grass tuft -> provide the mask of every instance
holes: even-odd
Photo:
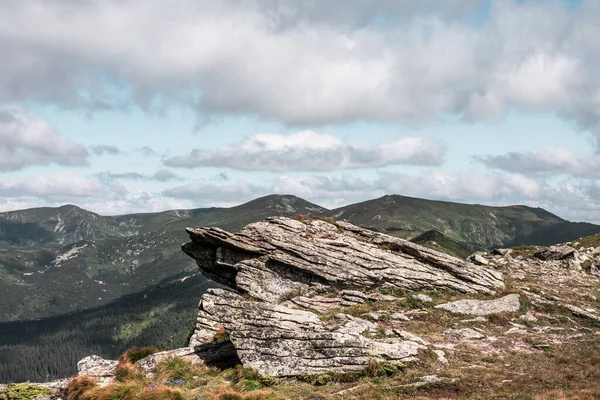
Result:
[[[156,347],[149,346],[145,347],[138,347],[134,346],[123,353],[119,358],[119,362],[128,362],[134,364],[138,361],[142,359],[159,351]]]
[[[86,376],[79,376],[70,380],[66,388],[65,393],[67,397],[66,400],[74,400],[85,399],[84,394],[88,391],[98,386],[93,378]]]

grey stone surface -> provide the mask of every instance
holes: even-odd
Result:
[[[360,228],[345,222],[334,224],[317,220],[306,223],[282,217],[276,217],[248,225],[236,235],[217,228],[187,228],[191,241],[183,246],[183,250],[196,261],[204,275],[224,285],[265,301],[276,303],[293,293],[315,290],[361,290],[380,287],[383,282],[389,285],[409,289],[449,289],[466,293],[480,292],[491,293],[504,287],[502,274],[496,270],[479,266],[405,240]],[[365,295],[348,297],[353,301],[360,301]]]
[[[118,363],[116,360],[108,360],[96,355],[91,355],[80,360],[77,364],[78,375],[84,375],[92,377],[99,381],[104,383],[112,381],[114,377],[115,369]]]
[[[493,300],[460,300],[448,303],[437,305],[436,308],[443,309],[454,313],[478,316],[483,316],[495,313],[508,312],[517,312],[520,308],[519,294],[509,294],[509,295]]]
[[[374,330],[376,325],[369,321],[343,314],[336,315],[331,325],[327,326],[312,312],[288,308],[282,305],[264,302],[250,301],[241,296],[226,290],[211,289],[203,296],[200,308],[205,317],[218,322],[227,332],[243,365],[254,368],[261,374],[273,376],[291,376],[303,374],[317,374],[329,371],[349,372],[364,369],[371,360],[394,362],[404,362],[414,360],[421,345],[412,341],[396,339],[374,339],[366,337],[362,333]]]

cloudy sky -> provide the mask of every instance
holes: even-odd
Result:
[[[426,198],[497,205],[522,204],[542,207],[570,220],[600,222],[600,40],[600,2],[596,0],[302,0],[0,0],[0,210],[71,203],[104,214],[237,204],[270,193],[293,194],[330,208],[393,193]]]

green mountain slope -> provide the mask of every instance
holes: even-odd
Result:
[[[76,374],[76,363],[83,357],[94,354],[109,358],[115,358],[127,348],[134,346],[144,346],[151,345],[166,349],[185,346],[196,318],[198,301],[208,286],[214,286],[198,273],[192,276],[177,276],[141,291],[121,298],[102,307],[98,307],[74,313],[32,321],[0,323],[0,384],[12,381],[18,382],[28,380],[41,382]]]
[[[425,246],[445,253],[456,257],[465,259],[472,254],[472,251],[453,240],[448,238],[440,232],[436,230],[430,230],[410,239],[411,242]]]
[[[38,245],[0,248],[0,291],[6,295],[0,297],[0,321],[13,321],[41,318],[103,305],[122,296],[142,290],[163,280],[182,273],[191,274],[198,271],[193,261],[180,250],[180,245],[188,240],[184,227],[209,225],[235,231],[250,223],[275,215],[316,214],[327,210],[296,197],[274,195],[257,199],[242,205],[226,209],[215,208],[147,214],[128,215],[119,217],[102,217],[84,210],[76,209],[90,225],[91,238],[62,246],[49,242],[37,241]],[[38,209],[14,212],[24,224],[33,224],[40,230],[53,225],[56,215],[65,215],[62,207],[58,209]],[[130,235],[125,229],[135,229],[138,234]],[[108,230],[112,226],[120,226],[123,230]],[[72,239],[72,235],[61,237],[66,241]]]
[[[406,238],[430,230],[437,230],[447,237],[471,249],[481,249],[526,244],[540,243],[547,238],[546,242],[561,239],[553,242],[570,240],[586,235],[600,232],[600,226],[591,224],[582,224],[572,223],[542,209],[523,206],[494,207],[427,200],[396,195],[392,195],[339,208],[331,211],[330,215],[337,219],[344,219],[350,222],[389,234]]]

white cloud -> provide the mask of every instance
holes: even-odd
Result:
[[[91,146],[90,150],[97,156],[101,156],[105,154],[112,155],[123,155],[124,153],[117,146],[113,145],[93,145],[95,146]]]
[[[264,170],[281,172],[286,171],[324,171],[342,169],[379,167],[402,164],[411,165],[441,165],[444,150],[441,144],[434,140],[421,138],[401,138],[395,141],[374,146],[364,146],[346,143],[334,136],[306,131],[301,131],[289,135],[259,134],[251,137],[240,143],[219,148],[213,151],[195,149],[186,155],[173,157],[165,161],[165,165],[173,167],[225,167],[247,171]]]
[[[600,50],[598,46],[600,9],[597,2],[587,1],[571,12],[560,2],[493,1],[489,16],[483,11],[486,1],[381,0],[367,3],[356,0],[262,2],[251,0],[176,0],[169,2],[155,0],[59,1],[23,0],[0,5],[0,50],[4,56],[0,71],[0,99],[52,102],[69,107],[103,108],[125,107],[131,102],[150,109],[157,98],[160,105],[185,104],[197,109],[202,117],[221,114],[254,115],[293,124],[316,124],[368,120],[385,120],[414,123],[453,113],[471,120],[498,116],[511,109],[556,112],[583,127],[600,133]],[[479,23],[466,23],[464,15],[472,15]]]
[[[91,198],[107,196],[109,192],[108,188],[96,180],[71,173],[59,173],[54,175],[44,176],[31,176],[22,179],[4,180],[0,183],[0,196],[15,198],[24,197],[33,197],[41,199],[72,199]]]
[[[23,108],[15,106],[0,106],[0,171],[14,171],[33,165],[42,165],[57,164],[67,166],[77,166],[86,165],[88,153],[84,147],[64,137],[55,129],[43,121],[33,117]]]
[[[581,177],[596,177],[600,176],[600,156],[596,154],[587,155],[573,152],[567,149],[559,147],[546,147],[527,152],[513,152],[502,155],[494,156],[480,156],[475,159],[489,167],[507,171],[529,175],[530,174],[569,174]]]

